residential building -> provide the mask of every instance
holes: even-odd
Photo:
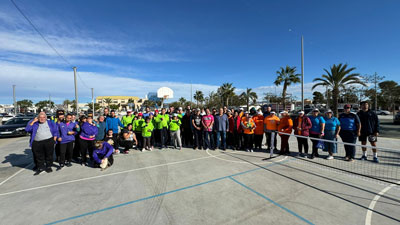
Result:
[[[128,109],[134,110],[137,109],[141,108],[142,105],[147,98],[140,98],[136,96],[99,96],[97,97],[96,98],[96,103],[99,103],[102,108],[106,108],[110,105],[117,105],[119,106],[118,110],[120,111],[123,109],[127,110]],[[106,99],[111,99],[111,102],[108,104]]]

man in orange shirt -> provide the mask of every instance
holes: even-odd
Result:
[[[262,142],[264,131],[263,127],[264,119],[263,113],[260,111],[252,118],[256,126],[256,128],[254,131],[254,146],[256,150],[258,148],[261,152],[262,148]]]
[[[277,117],[275,112],[273,111],[272,110],[271,114],[264,119],[264,132],[266,133],[267,141],[267,145],[269,150],[270,148],[270,158],[271,156],[272,158],[274,149],[276,149],[276,136],[280,119]]]
[[[280,113],[281,115],[280,124],[279,122],[278,130],[281,140],[281,146],[279,154],[284,155],[288,155],[289,153],[289,145],[288,141],[292,132],[293,124],[293,122],[289,115],[287,111],[284,111]]]
[[[254,131],[256,128],[256,126],[251,116],[248,112],[245,112],[241,124],[243,130],[244,138],[244,145],[247,152],[253,152],[253,147]]]

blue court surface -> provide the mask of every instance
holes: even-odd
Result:
[[[220,151],[211,151],[184,149],[180,151],[171,149],[161,151],[157,149],[150,152],[131,151],[129,155],[116,155],[114,165],[104,171],[75,164],[71,167],[50,173],[33,176],[30,151],[27,137],[22,138],[0,139],[0,156],[2,160],[0,171],[0,224],[240,224],[371,224],[380,225],[400,223],[400,189],[395,183],[354,174],[332,168],[333,164],[346,166],[345,162],[338,158],[328,162],[322,158],[311,160],[292,156],[276,156],[270,159],[266,152]],[[372,162],[352,162],[352,167],[378,171],[381,169],[372,167]],[[297,152],[295,139],[291,140],[291,151]],[[388,139],[386,145],[395,146],[392,139]]]

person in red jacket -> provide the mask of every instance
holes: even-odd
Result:
[[[309,131],[312,126],[311,120],[306,116],[304,115],[304,111],[300,111],[298,116],[295,120],[293,126],[295,134],[296,135],[303,136],[301,137],[297,137],[299,154],[307,159],[308,155],[308,141]],[[302,148],[304,145],[304,152],[305,154],[302,153]]]
[[[233,144],[232,149],[235,150],[240,150],[243,145],[242,137],[243,138],[242,132],[242,128],[240,124],[241,122],[241,118],[238,111],[235,111],[232,119],[232,123],[233,129],[232,127],[233,137]],[[231,131],[231,128],[230,129]]]

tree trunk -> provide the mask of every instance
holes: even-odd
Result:
[[[286,95],[287,87],[287,83],[285,82],[283,87],[282,98],[283,109],[285,112],[286,108]]]
[[[338,117],[338,98],[339,92],[338,88],[334,88],[332,92],[333,104],[333,109],[335,117]]]
[[[249,111],[249,96],[247,99],[247,110],[245,111]]]

